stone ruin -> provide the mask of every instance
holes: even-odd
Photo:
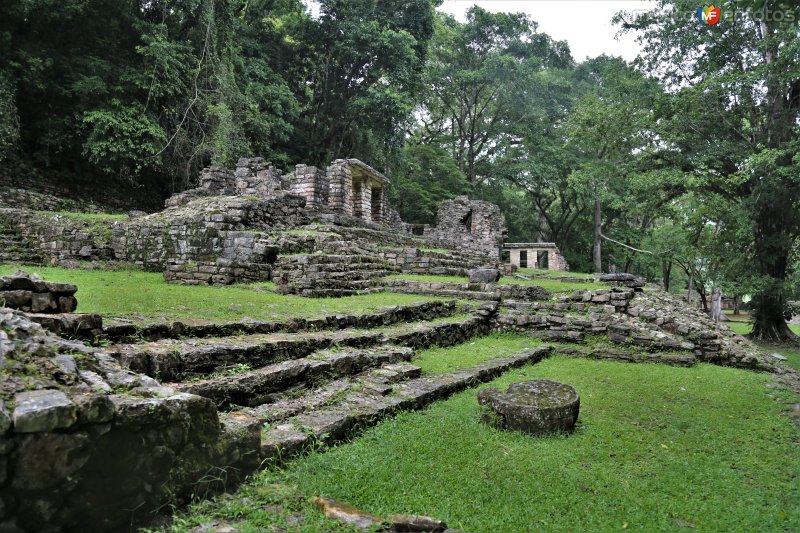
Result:
[[[34,313],[71,313],[77,308],[77,301],[74,295],[77,291],[77,285],[44,281],[35,275],[31,276],[27,272],[19,271],[12,275],[0,277],[0,307],[4,307]]]
[[[481,407],[481,417],[484,422],[498,429],[523,432],[536,436],[540,436],[555,433],[568,433],[574,430],[579,413],[580,401],[578,392],[570,385],[544,379],[511,383],[504,393],[494,386],[478,392],[478,402]]]
[[[234,171],[216,168],[203,169],[198,188],[171,196],[164,211],[115,225],[113,242],[117,258],[142,265],[149,270],[164,270],[166,281],[187,284],[224,284],[253,281],[275,281],[281,291],[309,296],[336,296],[371,290],[385,275],[402,272],[422,274],[466,275],[467,269],[484,266],[498,266],[505,227],[504,217],[496,205],[461,197],[442,203],[435,226],[425,226],[420,234],[418,226],[405,224],[386,201],[386,189],[390,181],[375,169],[356,159],[338,159],[325,169],[298,164],[293,172],[285,174],[260,158],[240,159]]]
[[[459,196],[453,199],[443,202],[436,215],[436,226],[425,228],[423,234],[427,237],[454,244],[460,248],[472,250],[476,253],[485,255],[496,263],[500,263],[501,245],[506,235],[505,219],[498,206],[489,202],[469,200],[467,196]]]
[[[569,265],[555,243],[539,242],[534,243],[503,243],[503,252],[509,252],[509,264],[521,268],[546,269],[556,271],[569,271]]]

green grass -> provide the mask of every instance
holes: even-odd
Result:
[[[128,218],[127,214],[92,213],[68,211],[59,211],[55,212],[45,211],[37,211],[37,213],[45,215],[52,215],[56,214],[68,218],[79,220],[93,221],[110,220],[122,220]]]
[[[529,276],[558,278],[561,277],[569,277],[589,279],[594,279],[597,274],[589,273],[585,273],[566,271],[555,271],[543,269],[524,268],[520,268],[516,271],[521,274]]]
[[[423,296],[393,293],[376,293],[351,297],[318,299],[276,294],[270,290],[271,284],[237,285],[220,287],[208,286],[190,286],[167,284],[161,274],[138,271],[115,271],[68,269],[51,267],[26,267],[0,265],[0,275],[7,275],[20,268],[40,274],[45,280],[75,283],[78,287],[78,312],[94,312],[106,315],[127,316],[153,320],[200,319],[215,321],[235,320],[247,317],[264,320],[349,314],[372,311],[382,307],[437,299]]]
[[[591,290],[605,288],[609,288],[609,285],[600,283],[580,282],[565,282],[553,279],[548,279],[544,277],[539,277],[529,280],[511,277],[502,277],[498,283],[502,285],[531,285],[540,286],[551,292],[562,293],[572,292],[583,289]],[[400,274],[398,275],[388,276],[387,279],[399,279],[411,281],[434,283],[468,283],[468,278],[456,276],[430,275],[406,274]]]
[[[541,345],[541,341],[532,337],[508,333],[496,333],[487,336],[475,339],[461,346],[461,349],[433,347],[422,351],[414,358],[413,363],[429,373],[442,373],[451,372],[457,369],[472,367],[482,362],[495,358],[509,356],[526,348]]]
[[[540,286],[551,292],[561,293],[572,292],[579,290],[609,289],[609,285],[600,283],[586,282],[566,282],[553,279],[549,279],[540,277],[529,280],[511,277],[502,277],[499,283],[503,285],[531,285]]]
[[[175,531],[185,531],[194,525],[221,518],[233,521],[241,531],[259,531],[276,519],[263,511],[264,502],[274,501],[274,482],[296,488],[309,496],[324,495],[348,502],[366,511],[384,516],[395,513],[425,514],[446,520],[449,526],[473,532],[661,530],[692,528],[702,531],[796,531],[800,526],[800,455],[794,442],[799,432],[780,411],[789,394],[767,389],[768,375],[702,364],[690,369],[554,357],[539,364],[514,370],[491,384],[503,387],[514,381],[545,377],[573,384],[581,393],[581,415],[574,435],[539,438],[491,429],[480,422],[475,390],[468,390],[420,412],[406,412],[369,430],[350,443],[294,461],[283,471],[266,471],[233,496],[202,505],[176,518]],[[332,529],[315,510],[282,497],[306,516],[303,531],[324,531]],[[468,353],[468,345],[452,349]]]

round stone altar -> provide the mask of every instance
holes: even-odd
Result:
[[[573,386],[543,379],[515,383],[511,384],[505,393],[494,387],[485,389],[478,393],[478,401],[481,406],[481,417],[484,422],[499,429],[520,431],[539,436],[552,433],[573,431],[579,413],[580,401],[578,393]]]

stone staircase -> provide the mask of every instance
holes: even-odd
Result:
[[[0,263],[27,264],[43,264],[43,257],[36,251],[31,243],[21,235],[15,224],[0,211]]]
[[[389,274],[402,273],[465,276],[467,269],[482,266],[482,262],[469,253],[453,250],[425,248],[431,244],[416,236],[362,227],[340,226],[329,224],[312,224],[298,228],[287,234],[276,235],[271,245],[282,251],[272,268],[272,277],[281,292],[313,297],[340,296],[356,294],[381,285],[380,280]]]
[[[274,265],[273,276],[280,292],[298,294],[309,297],[344,296],[356,294],[373,286],[375,281],[401,270],[374,255],[336,254],[315,253],[285,256],[278,259]]]
[[[431,402],[495,376],[511,367],[541,359],[550,348],[538,348],[527,353],[491,361],[466,371],[442,375],[425,375],[413,362],[417,349],[432,346],[451,346],[488,333],[498,308],[495,302],[465,307],[450,301],[398,306],[366,315],[269,323],[241,322],[228,325],[153,325],[139,330],[140,342],[119,342],[103,349],[104,353],[132,370],[152,377],[176,392],[193,394],[207,398],[217,406],[225,437],[237,441],[227,446],[232,450],[250,450],[253,465],[265,460],[283,460],[306,449],[314,441],[326,442],[347,437],[355,429],[367,426],[402,409],[418,409]],[[128,327],[121,323],[105,329],[109,337],[129,341]],[[242,464],[241,458],[231,458],[231,464]]]

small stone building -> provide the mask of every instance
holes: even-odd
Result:
[[[538,243],[503,243],[503,252],[509,252],[509,264],[522,268],[533,268],[546,269],[556,271],[569,271],[569,265],[554,243],[536,242]]]

